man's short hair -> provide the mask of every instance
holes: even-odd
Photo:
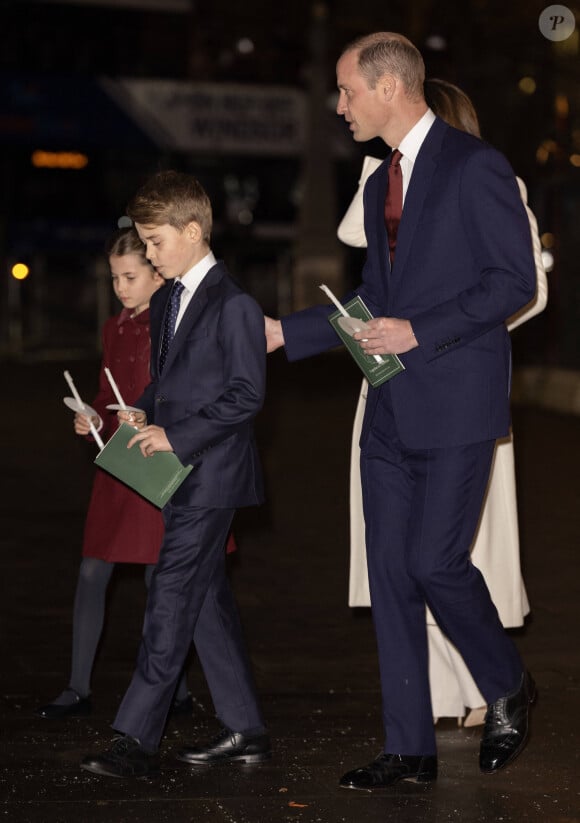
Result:
[[[401,79],[408,97],[415,102],[423,99],[423,85],[425,77],[425,68],[423,59],[419,51],[412,42],[402,35],[391,32],[379,32],[360,37],[345,48],[343,54],[353,51],[358,52],[358,59],[359,69],[371,89],[375,88],[380,78],[387,74],[391,74]]]

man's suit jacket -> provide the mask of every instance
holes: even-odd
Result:
[[[385,385],[369,392],[361,439],[363,449],[370,425],[380,426],[380,406],[389,394],[400,439],[408,448],[440,448],[495,439],[508,434],[511,351],[504,320],[532,299],[535,291],[535,272],[529,224],[512,170],[504,156],[479,139],[452,128],[437,118],[429,131],[416,158],[399,227],[394,265],[390,269],[384,212],[388,160],[369,177],[364,193],[365,229],[368,245],[361,286],[356,289],[374,315],[409,319],[420,346],[401,356],[406,369]],[[282,319],[287,356],[292,360],[308,356],[337,344],[326,318],[333,308],[315,307]]]
[[[194,469],[172,498],[172,504],[214,508],[232,508],[257,504],[263,501],[263,482],[253,431],[253,420],[262,406],[265,392],[266,350],[263,313],[258,304],[233,281],[223,263],[217,263],[206,275],[190,301],[169,348],[163,372],[159,375],[159,354],[164,318],[172,284],[168,283],[153,295],[150,305],[151,333],[151,382],[135,405],[146,412],[148,421],[164,428],[169,441],[182,463],[194,465]]]

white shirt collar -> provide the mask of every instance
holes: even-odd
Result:
[[[179,279],[184,287],[184,290],[181,295],[180,306],[176,320],[175,330],[177,329],[195,292],[208,272],[217,262],[211,250],[206,256],[199,261]]]
[[[403,204],[404,204],[415,162],[421,147],[428,133],[436,118],[432,110],[428,109],[420,119],[405,136],[399,145],[399,150],[403,155],[400,162],[403,182]]]
[[[199,261],[183,275],[179,278],[182,284],[189,294],[193,295],[208,272],[217,262],[215,257],[210,250],[208,254]]]
[[[425,113],[420,119],[405,136],[398,147],[403,156],[414,163],[418,154],[422,144],[435,120],[435,115],[431,109],[427,109]]]

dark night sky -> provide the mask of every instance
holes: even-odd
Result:
[[[538,17],[548,3],[535,0],[417,0],[330,0],[324,5],[307,0],[279,3],[268,0],[195,0],[186,14],[89,4],[0,0],[0,92],[6,95],[6,83],[27,75],[65,84],[72,81],[89,84],[99,77],[156,77],[197,82],[279,84],[307,89],[311,68],[312,19],[315,13],[325,13],[326,81],[330,100],[335,88],[334,63],[343,46],[354,37],[375,30],[396,30],[408,35],[423,52],[428,74],[456,82],[472,97],[479,114],[484,138],[505,152],[517,173],[526,181],[541,230],[557,235],[557,265],[552,278],[552,302],[568,329],[580,328],[580,275],[576,262],[580,257],[580,167],[572,161],[580,156],[580,58],[578,30],[564,44],[552,44],[538,29]],[[0,210],[8,221],[49,190],[31,178],[20,184],[19,168],[25,177],[27,157],[14,141],[14,120],[10,140],[2,130],[11,117],[0,110],[0,141],[6,146],[0,170],[5,181]],[[131,185],[142,158],[138,150],[126,155],[109,151],[100,161],[99,179],[91,178],[91,209],[101,213],[111,210],[110,197],[98,188],[101,180],[126,178]],[[351,162],[340,168],[339,193],[344,201],[356,183],[361,154],[353,146]],[[563,361],[580,362],[580,331],[573,331],[565,339]],[[299,163],[289,163],[275,173],[290,178],[299,174]],[[254,170],[266,169],[265,179],[274,174],[263,160],[253,161]],[[521,90],[521,78],[532,79],[533,94]],[[244,54],[237,46],[245,37],[254,47]],[[566,3],[580,21],[579,0]],[[82,92],[72,117],[83,117]],[[240,163],[240,174],[250,174],[252,162]],[[66,189],[57,184],[55,197]],[[105,163],[115,171],[101,171]],[[81,208],[89,208],[84,197]]]
[[[262,0],[234,3],[229,0],[198,0],[188,15],[84,4],[4,0],[0,5],[0,70],[90,75],[169,77],[199,81],[227,81],[303,85],[307,82],[310,44],[309,29],[315,4],[308,0],[282,4]],[[334,87],[334,62],[342,46],[356,35],[381,28],[405,32],[424,52],[428,74],[457,82],[472,96],[480,114],[485,137],[506,152],[527,178],[535,175],[534,161],[537,143],[552,131],[554,95],[560,88],[577,98],[571,102],[572,115],[577,117],[579,53],[559,61],[552,44],[538,31],[538,15],[546,4],[535,0],[506,1],[490,0],[395,0],[390,2],[329,0],[327,8],[327,79],[329,91]],[[537,81],[534,95],[523,95],[517,87],[521,77],[531,75]],[[240,54],[235,45],[243,38],[248,38],[255,44],[252,53]],[[442,39],[446,47],[439,51],[428,47],[434,36]]]

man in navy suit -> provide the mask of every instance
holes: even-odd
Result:
[[[378,646],[385,732],[384,752],[370,764],[345,774],[339,784],[345,788],[368,790],[384,788],[401,779],[434,780],[437,775],[436,746],[429,692],[425,605],[462,654],[489,706],[480,749],[480,768],[487,773],[502,767],[520,752],[527,736],[529,706],[536,690],[511,640],[505,634],[480,572],[471,564],[469,552],[483,501],[495,440],[508,434],[511,364],[509,339],[504,320],[534,297],[535,277],[529,226],[512,170],[503,156],[484,142],[448,126],[427,107],[423,94],[424,66],[420,53],[404,36],[380,32],[360,39],[347,47],[337,63],[338,114],[344,116],[356,142],[381,137],[393,152],[368,180],[364,193],[365,231],[369,247],[360,285],[356,290],[375,317],[356,338],[367,354],[399,354],[406,370],[369,393],[361,437],[361,469],[371,601]],[[267,323],[268,350],[285,345],[289,360],[302,358],[336,345],[337,339],[326,317],[335,308],[319,306]]]
[[[172,452],[194,468],[163,510],[165,535],[149,592],[137,668],[112,726],[120,733],[108,751],[83,758],[82,768],[104,776],[145,777],[158,771],[158,748],[176,687],[192,638],[223,730],[206,745],[185,747],[177,757],[196,766],[217,762],[258,762],[270,757],[270,745],[258,701],[238,615],[225,570],[225,544],[236,507],[262,503],[263,487],[252,422],[264,402],[266,359],[263,313],[256,302],[241,290],[209,248],[213,212],[208,196],[195,178],[175,172],[160,172],[144,183],[127,209],[145,246],[148,259],[167,282],[150,303],[152,381],[135,405],[143,412],[119,413],[140,428],[127,447],[140,448],[145,457],[158,452]]]

